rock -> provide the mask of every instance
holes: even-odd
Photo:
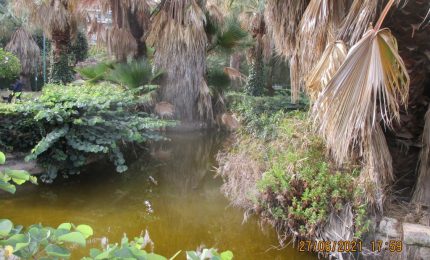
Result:
[[[405,223],[403,223],[403,239],[405,244],[412,245],[418,245],[428,247],[430,247],[430,227],[417,224]]]
[[[400,238],[401,237],[401,233],[399,231],[399,221],[396,219],[387,217],[383,217],[381,221],[380,222],[378,230],[381,234],[386,235],[390,237],[396,238]]]
[[[428,247],[421,247],[419,250],[419,259],[430,259],[430,248]]]

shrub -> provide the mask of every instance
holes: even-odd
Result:
[[[0,81],[7,81],[7,82],[11,81],[18,76],[21,70],[21,65],[19,60],[15,55],[0,48]]]
[[[339,167],[328,157],[323,140],[314,133],[306,113],[298,111],[290,112],[280,112],[270,114],[266,112],[246,115],[241,118],[252,118],[246,122],[236,142],[229,152],[218,156],[220,167],[218,172],[228,180],[222,189],[235,201],[239,197],[241,205],[254,210],[264,219],[277,227],[281,238],[291,234],[302,238],[313,239],[324,232],[324,228],[328,222],[332,213],[338,213],[347,206],[351,206],[354,217],[355,236],[359,238],[368,230],[369,224],[366,213],[367,206],[363,199],[363,193],[357,184],[359,167],[352,164]],[[249,112],[250,108],[243,111]],[[248,180],[254,180],[251,184]]]
[[[14,146],[13,142],[30,143],[29,147],[36,143],[26,160],[37,160],[47,169],[47,173],[42,176],[42,181],[50,182],[60,173],[66,175],[79,173],[79,169],[88,162],[91,157],[105,155],[109,157],[114,163],[118,172],[123,172],[127,170],[121,149],[121,143],[135,142],[139,143],[149,140],[158,140],[162,138],[156,130],[173,123],[156,119],[145,113],[135,110],[146,101],[147,97],[136,97],[132,91],[125,90],[118,86],[107,83],[91,86],[84,85],[80,86],[48,85],[44,88],[42,96],[35,100],[12,106],[8,110],[0,108],[0,114],[6,115],[1,120],[9,120],[10,124],[15,118],[18,124],[14,123],[8,126],[4,124],[0,124],[0,142],[9,146]],[[22,135],[29,138],[23,140]]]
[[[133,61],[129,63],[120,63],[102,62],[98,64],[76,69],[80,74],[82,76],[91,83],[94,83],[102,81],[108,81],[122,85],[127,87],[130,89],[135,89],[151,83],[161,76],[163,72],[154,72],[152,66],[149,61],[145,59],[142,59],[137,61]]]

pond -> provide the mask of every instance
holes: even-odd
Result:
[[[224,139],[219,134],[189,133],[169,135],[172,141],[153,144],[146,155],[134,155],[134,162],[130,162],[129,172],[117,175],[108,164],[100,163],[89,167],[79,176],[57,182],[53,185],[27,186],[18,190],[15,195],[0,194],[0,218],[7,218],[18,224],[29,225],[35,223],[54,226],[64,222],[71,222],[77,224],[88,224],[95,229],[95,238],[88,247],[98,247],[101,237],[108,237],[110,243],[119,242],[124,233],[131,237],[136,237],[147,230],[155,245],[155,252],[171,257],[179,250],[196,250],[200,245],[233,251],[236,259],[317,259],[312,255],[301,253],[290,247],[279,249],[275,232],[270,226],[260,227],[257,218],[251,218],[243,224],[243,210],[229,206],[229,202],[219,190],[223,180],[215,176],[216,154],[221,147]],[[88,252],[88,249],[79,249],[76,255],[80,256]],[[183,255],[176,259],[184,259]]]

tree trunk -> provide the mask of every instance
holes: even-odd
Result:
[[[49,82],[53,83],[57,83],[64,84],[71,82],[74,78],[74,74],[72,69],[69,64],[69,44],[71,40],[69,30],[58,32],[52,32],[52,60],[49,79]]]
[[[423,24],[421,28],[416,27],[422,23],[430,7],[430,2],[414,0],[408,1],[406,6],[401,9],[394,8],[391,18],[387,20],[385,26],[389,27],[394,35],[398,39],[399,52],[404,60],[411,77],[411,82],[409,95],[409,105],[407,110],[403,109],[401,112],[401,123],[395,126],[395,132],[387,132],[387,139],[393,159],[393,167],[396,180],[395,192],[406,200],[411,198],[412,189],[417,183],[417,167],[422,140],[423,129],[424,125],[424,116],[428,107],[430,94],[429,90],[430,74],[430,61],[428,55],[430,52],[430,43],[429,39],[430,31],[430,26]],[[426,190],[430,189],[430,185],[422,183],[417,185],[423,185]],[[429,194],[428,190],[423,193]],[[427,197],[427,204],[430,202]]]
[[[175,109],[175,118],[187,123],[196,122],[209,124],[213,122],[213,118],[212,103],[209,89],[205,81],[206,67],[206,58],[207,38],[204,26],[204,16],[198,21],[195,17],[192,22],[184,18],[185,15],[200,14],[202,10],[195,6],[190,4],[192,0],[172,0],[164,2],[162,9],[154,18],[156,24],[167,24],[170,26],[153,29],[149,37],[150,41],[155,47],[157,51],[154,57],[154,65],[165,72],[165,76],[159,90],[158,101],[166,101],[174,105]],[[177,8],[183,8],[183,10],[173,10]],[[194,33],[186,33],[191,30]]]
[[[238,52],[234,52],[230,57],[230,62],[229,66],[232,68],[237,69],[235,70],[240,71],[240,67],[242,59],[242,53]],[[240,80],[237,79],[232,81],[232,85],[233,89],[238,90],[240,89]]]

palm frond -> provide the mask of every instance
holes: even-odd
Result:
[[[319,93],[324,90],[327,85],[341,66],[345,60],[347,55],[347,49],[345,44],[341,41],[336,41],[336,42],[329,44],[326,48],[320,59],[314,68],[306,79],[306,90],[312,101],[315,101],[317,98]]]
[[[23,28],[18,28],[13,34],[11,39],[5,48],[6,50],[11,52],[18,56],[21,63],[22,69],[22,73],[28,75],[32,73],[36,72],[37,65],[39,64],[41,59],[40,56],[40,50],[37,44],[34,40],[32,36]]]
[[[137,52],[137,43],[135,39],[128,29],[115,27],[107,29],[106,33],[106,37],[108,49],[109,53],[114,56],[118,60],[124,61],[130,56],[134,56]]]
[[[345,42],[350,46],[351,46],[358,42],[369,27],[370,23],[374,21],[376,16],[378,1],[372,0],[354,0],[351,7],[340,28],[338,33],[337,38]]]
[[[351,48],[344,62],[327,86],[314,106],[314,113],[320,125],[319,130],[326,140],[328,146],[333,153],[335,159],[339,164],[344,163],[354,148],[363,151],[363,145],[361,141],[365,139],[366,128],[373,128],[382,120],[386,126],[390,127],[393,119],[399,120],[399,102],[406,105],[410,81],[408,73],[402,60],[398,53],[396,41],[388,29],[378,30],[370,29],[358,43]]]
[[[320,58],[328,43],[335,40],[335,32],[341,21],[344,15],[344,0],[335,1],[327,0],[311,0],[304,13],[299,26],[297,45],[297,50],[299,58],[300,69],[300,75],[304,78],[313,68]]]
[[[154,78],[153,69],[150,63],[147,60],[143,59],[138,61],[134,61],[130,63],[122,63],[116,64],[109,74],[108,79],[113,82],[120,84],[129,88],[133,89],[149,84]],[[158,76],[161,74],[157,73],[155,74]]]
[[[192,121],[199,118],[204,118],[212,113],[209,90],[206,84],[204,77],[206,73],[206,50],[208,43],[205,27],[206,18],[205,13],[201,6],[194,0],[173,0],[165,2],[160,11],[153,17],[151,29],[147,39],[148,44],[155,47],[156,51],[154,58],[155,67],[165,71],[166,76],[159,92],[162,100],[173,104],[181,119],[185,121]],[[195,107],[199,107],[197,112]]]
[[[296,46],[296,34],[298,30],[300,21],[305,10],[309,2],[308,0],[267,0],[266,4],[265,15],[266,23],[271,30],[276,52],[286,58],[291,58]]]

